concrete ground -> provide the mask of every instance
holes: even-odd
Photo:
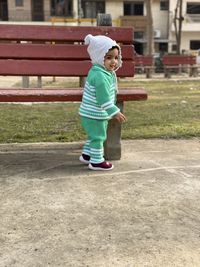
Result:
[[[44,267],[48,266],[77,267],[200,267],[200,139],[191,140],[146,140],[122,141],[122,160],[114,162],[115,166],[114,170],[109,172],[96,172],[89,170],[77,160],[81,150],[81,143],[48,144],[0,145],[0,267]]]
[[[63,83],[70,82],[79,81],[79,78],[75,77],[56,77],[54,82],[53,77],[42,77],[42,80],[44,87],[48,87],[59,86]],[[0,83],[1,87],[18,87],[22,86],[22,78],[17,76],[0,76]],[[128,80],[139,81],[143,81],[147,82],[153,80],[161,80],[165,81],[168,79],[164,78],[164,73],[154,73],[152,79],[146,79],[146,75],[144,74],[137,74],[132,78],[126,78],[127,82]],[[200,80],[200,75],[197,77],[192,77],[188,78],[188,74],[184,74],[177,76],[179,75],[172,75],[172,76],[170,80],[189,80],[187,79],[194,80]],[[37,86],[37,78],[35,77],[30,77],[30,83],[35,85],[33,86]]]

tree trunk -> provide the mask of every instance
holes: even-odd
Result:
[[[181,43],[182,27],[182,23],[184,19],[183,17],[182,10],[182,5],[183,1],[181,0],[177,0],[177,2],[175,10],[174,21],[175,33],[177,45],[177,54],[181,54]]]
[[[154,30],[153,23],[152,8],[152,1],[154,0],[146,0],[147,19],[147,54],[149,55],[153,55],[154,53]],[[152,67],[146,68],[146,76],[147,78],[151,78],[152,76],[154,63],[154,59],[153,57],[153,62]]]
[[[153,24],[152,7],[151,9],[152,5],[152,0],[146,0],[145,3],[146,1],[147,18],[147,52],[150,56],[151,55],[154,53],[154,31]]]

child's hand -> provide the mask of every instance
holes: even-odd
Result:
[[[121,123],[126,121],[126,117],[124,116],[125,115],[120,112],[116,114],[113,116],[113,119],[115,119],[119,122]]]

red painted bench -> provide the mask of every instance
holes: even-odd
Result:
[[[154,62],[153,57],[152,55],[140,55],[136,54],[135,57],[135,67],[137,71],[138,69],[138,73],[141,70],[145,72],[146,72],[146,76],[147,78],[151,78],[152,76],[152,71],[154,66]]]
[[[165,55],[162,57],[162,61],[164,69],[164,74],[166,78],[170,78],[171,77],[171,73],[173,69],[180,70],[185,67],[189,67],[189,76],[196,76],[197,72],[196,60],[195,56],[189,55]]]
[[[83,44],[84,37],[88,34],[99,35],[97,34],[107,35],[121,44],[123,57],[123,67],[117,73],[118,77],[134,77],[134,50],[132,44],[133,28],[112,27],[98,26],[100,27],[68,26],[12,25],[0,25],[0,75],[19,76],[40,76],[48,76],[83,77],[87,76],[88,71],[91,66],[90,60],[86,50],[87,47]],[[37,88],[0,88],[0,102],[46,102],[63,101],[61,102],[81,101],[82,95],[82,88],[55,88],[41,89],[41,79]],[[119,159],[121,156],[121,147],[120,143],[121,133],[121,125],[111,119],[108,131],[108,138],[105,147],[105,154],[107,159]],[[147,93],[144,89],[124,88],[120,88],[117,97],[118,104],[122,110],[124,101],[138,101],[147,99]]]

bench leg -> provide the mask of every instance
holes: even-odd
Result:
[[[119,160],[121,157],[121,125],[117,120],[111,119],[108,124],[107,135],[107,139],[104,144],[104,153],[105,159],[110,160]],[[123,102],[121,102],[116,105],[120,108],[121,112],[123,111]]]
[[[42,88],[42,78],[43,77],[39,76],[37,78],[37,86],[38,88]]]
[[[165,67],[164,73],[164,77],[167,78],[171,78],[171,76],[170,69],[166,68]]]
[[[25,88],[29,88],[29,77],[27,76],[22,76],[22,87]]]
[[[86,77],[80,77],[79,80],[79,85],[80,87],[84,87],[86,81]]]
[[[146,71],[146,78],[152,78],[152,69],[151,68],[147,68]]]
[[[198,68],[193,66],[190,67],[189,76],[192,77],[198,77]]]

